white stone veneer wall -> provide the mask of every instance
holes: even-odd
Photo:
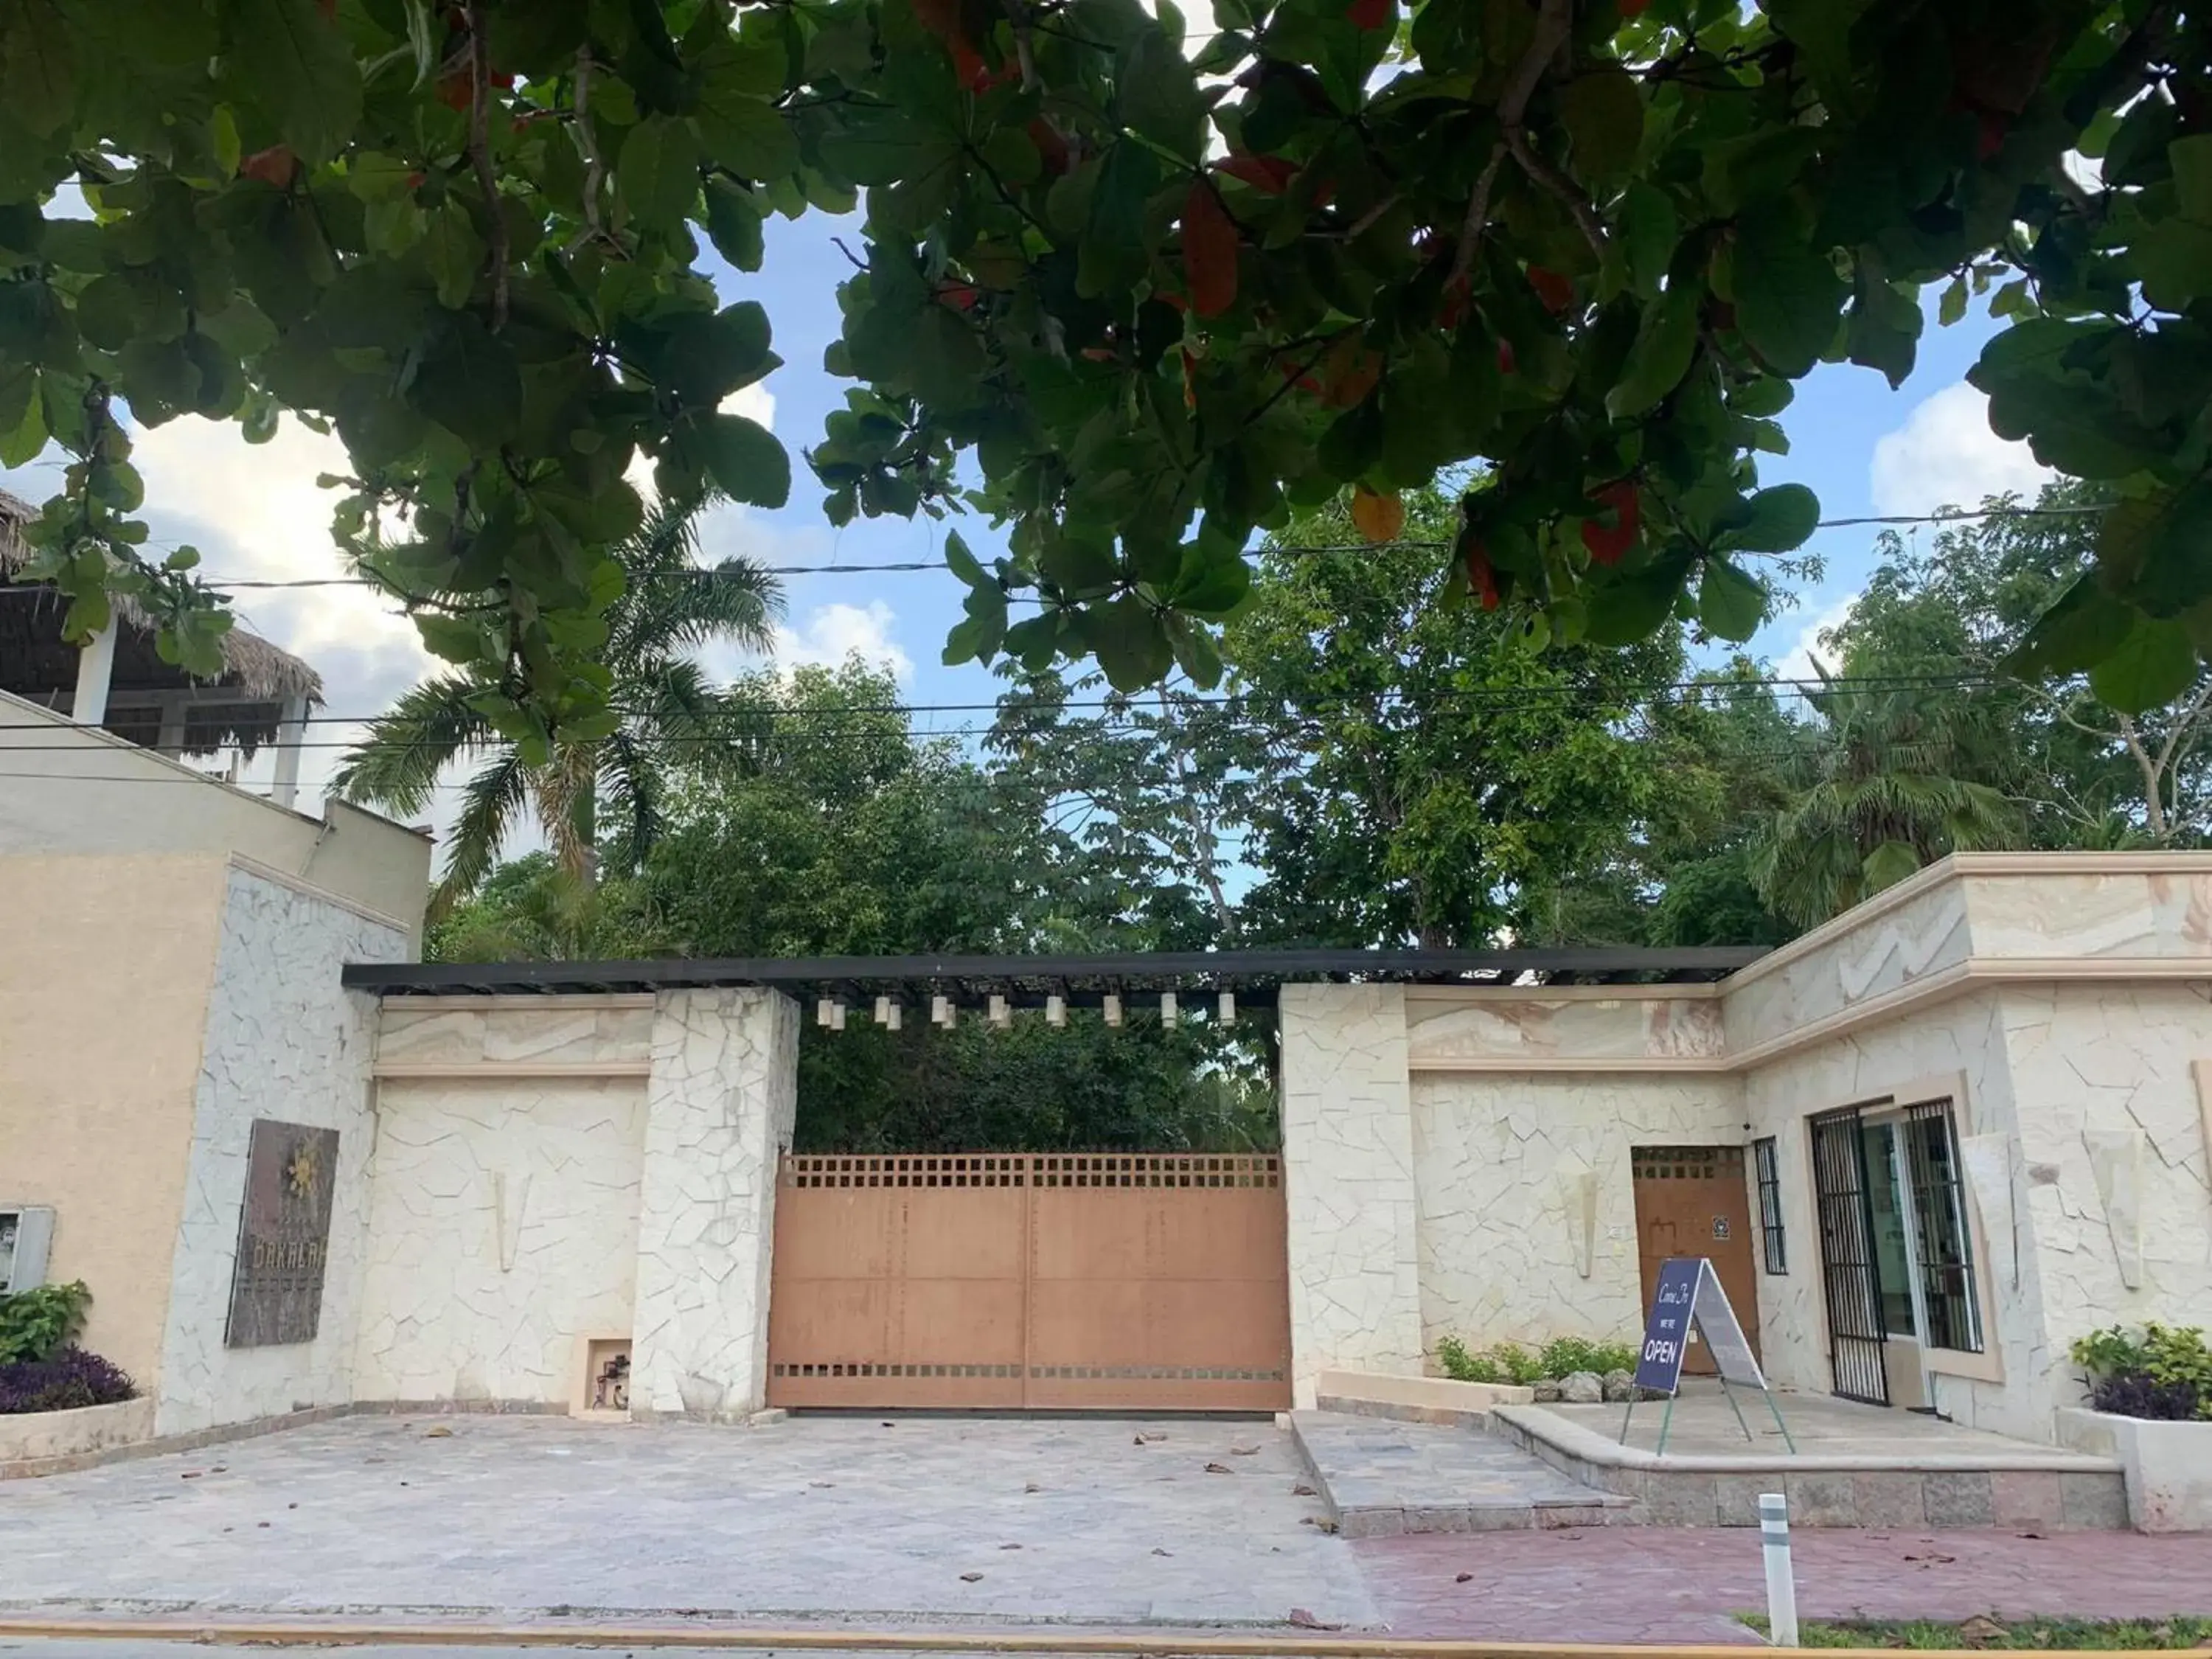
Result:
[[[366,1179],[372,1136],[368,1093],[377,1010],[374,997],[341,988],[339,970],[346,962],[398,962],[410,955],[407,929],[241,868],[230,871],[194,1109],[193,1128],[163,1337],[155,1432],[167,1434],[349,1401],[367,1218]],[[317,1336],[311,1342],[233,1350],[223,1344],[246,1184],[251,1125],[258,1117],[336,1128],[340,1135],[328,1256]]]
[[[2004,1007],[1998,991],[1966,994],[1912,1014],[1836,1038],[1751,1072],[1745,1081],[1752,1136],[1775,1135],[1789,1267],[1784,1277],[1759,1273],[1764,1357],[1771,1378],[1780,1386],[1821,1393],[1833,1391],[1808,1119],[1828,1109],[1878,1102],[1931,1079],[1964,1077],[1954,1106],[1959,1135],[2011,1134],[2016,1130],[2013,1075],[2007,1060]],[[1984,1334],[2003,1366],[2003,1383],[1939,1375],[1935,1383],[1939,1408],[1961,1423],[2044,1442],[2053,1434],[2047,1394],[2036,1395],[2033,1380],[2051,1369],[2035,1262],[2024,1238],[2017,1285],[2008,1267],[1984,1316]]]
[[[1419,1375],[1422,1354],[1414,1147],[1403,988],[1397,986],[1291,984],[1280,990],[1282,1117],[1295,1399],[1310,1407],[1318,1371],[1338,1369]]]
[[[2023,1249],[2032,1243],[2049,1344],[2046,1364],[2021,1383],[2034,1391],[2032,1408],[2045,1414],[2038,1437],[2049,1438],[2051,1409],[2081,1403],[2085,1395],[2067,1353],[2074,1338],[2113,1323],[2212,1327],[2212,1169],[2208,1169],[2207,1127],[2191,1062],[2212,1058],[2212,988],[2202,982],[2009,986],[2000,994],[2020,1139],[2014,1175]],[[2120,1216],[2123,1237],[2140,1236],[2140,1283],[2129,1286],[2084,1132],[2136,1132],[2140,1191],[2135,1230]]]
[[[1418,1192],[1421,1325],[1424,1346],[1431,1354],[1439,1338],[1455,1334],[1477,1347],[1504,1339],[1534,1345],[1565,1334],[1632,1341],[1643,1325],[1641,1278],[1630,1151],[1634,1146],[1741,1144],[1744,1118],[1741,1083],[1729,1076],[1654,1078],[1609,1073],[1465,1073],[1414,1074],[1412,1097]],[[1595,1177],[1595,1216],[1584,1277],[1579,1176]]]
[[[759,1409],[764,1398],[773,1207],[778,1157],[789,1146],[795,1115],[799,1008],[788,997],[763,989],[667,991],[658,999],[653,1027],[638,1234],[632,1408],[640,1414],[733,1419]]]
[[[627,1335],[631,1329],[644,1120],[642,1079],[544,1078],[386,1079],[378,1087],[368,1258],[356,1360],[355,1397],[369,1401],[527,1401],[564,1406],[571,1395],[579,1336]]]

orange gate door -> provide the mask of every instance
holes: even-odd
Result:
[[[1290,1403],[1286,1239],[1279,1159],[1273,1155],[977,1154],[786,1157],[778,1176],[769,1318],[769,1404],[792,1407],[1280,1410]]]

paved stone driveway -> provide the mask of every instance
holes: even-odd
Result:
[[[549,1418],[463,1416],[439,1419],[361,1417],[198,1451],[0,1486],[0,1606],[80,1601],[126,1611],[177,1606],[277,1610],[449,1610],[514,1617],[558,1607],[636,1614],[692,1609],[757,1619],[927,1616],[972,1625],[1006,1617],[1123,1624],[1284,1622],[1299,1607],[1322,1621],[1369,1626],[1376,1618],[1346,1541],[1302,1523],[1319,1503],[1300,1495],[1288,1435],[1267,1422],[811,1418],[750,1431],[682,1425],[605,1426]]]

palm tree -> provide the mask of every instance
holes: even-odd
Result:
[[[2004,730],[1984,702],[1942,696],[1911,685],[1865,685],[1832,680],[1822,671],[1823,690],[1808,695],[1819,722],[1806,745],[1781,758],[1788,799],[1756,835],[1748,869],[1761,899],[1799,927],[1814,927],[1949,852],[2021,845],[2025,832],[2021,813],[2002,787],[2010,769]]]
[[[483,760],[467,783],[431,908],[435,918],[477,888],[494,865],[505,836],[526,809],[534,811],[560,867],[587,890],[596,881],[603,841],[617,847],[625,863],[641,859],[659,835],[670,770],[684,761],[702,758],[724,734],[724,702],[690,653],[718,639],[765,651],[784,605],[779,581],[747,559],[733,556],[710,568],[696,563],[697,520],[707,501],[682,508],[658,503],[636,532],[615,550],[626,574],[626,588],[605,615],[610,633],[599,659],[613,677],[610,699],[621,723],[604,738],[557,742],[544,763],[532,765],[475,704],[501,685],[466,671],[442,672],[407,691],[341,762],[335,784],[345,799],[407,815],[422,812],[447,766],[459,759]]]

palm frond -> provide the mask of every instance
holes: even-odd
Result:
[[[389,711],[369,723],[368,735],[342,757],[334,777],[334,787],[343,799],[404,814],[419,813],[428,806],[441,772],[451,761],[481,751],[498,740],[487,721],[466,700],[483,688],[468,676],[448,672],[424,681],[402,695]]]
[[[479,769],[463,787],[463,803],[447,847],[445,874],[431,896],[430,918],[435,921],[449,913],[453,904],[477,887],[491,868],[513,817],[528,799],[530,773],[511,747]]]

